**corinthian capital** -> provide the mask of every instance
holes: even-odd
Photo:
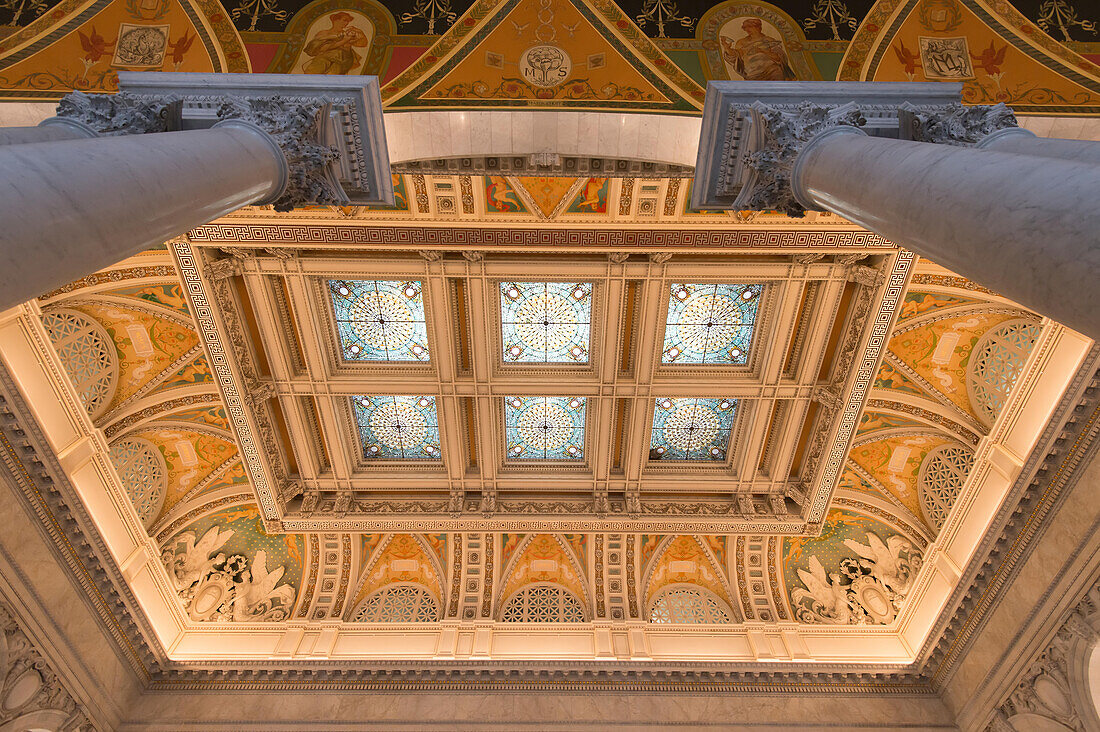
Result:
[[[181,100],[173,95],[147,95],[122,92],[115,94],[88,94],[75,90],[60,100],[54,120],[47,120],[44,124],[69,123],[103,136],[112,136],[169,131],[178,128]]]
[[[837,106],[830,106],[804,102],[796,106],[786,105],[781,106],[755,102],[747,109],[752,125],[760,130],[753,136],[762,141],[754,149],[746,150],[741,160],[731,160],[727,182],[733,184],[735,178],[741,187],[736,206],[746,210],[775,210],[797,217],[803,216],[806,209],[796,198],[791,187],[791,176],[796,158],[810,140],[829,129],[840,127],[861,128],[866,121],[860,108],[853,103]],[[731,108],[731,114],[745,114],[746,110]],[[738,170],[742,164],[746,170]]]
[[[901,105],[900,111],[909,118],[910,126],[909,137],[914,141],[961,146],[974,145],[993,132],[1018,127],[1017,121],[1012,110],[1002,103],[993,106],[983,105],[966,106],[956,103],[938,107],[918,107],[908,104]]]
[[[341,157],[338,148],[321,143],[321,122],[329,116],[330,104],[322,100],[296,100],[273,95],[264,97],[230,98],[222,102],[216,112],[221,125],[231,122],[242,123],[260,129],[269,136],[282,152],[287,164],[287,184],[283,192],[273,203],[276,211],[290,211],[298,205],[339,205],[347,203],[347,198],[335,176],[331,166]]]

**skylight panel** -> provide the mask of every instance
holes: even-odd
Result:
[[[503,356],[505,363],[550,363],[583,364],[589,361],[592,283],[538,282],[506,282],[500,284],[500,292]]]
[[[507,461],[540,460],[584,460],[584,448],[586,399],[582,397],[505,397],[505,423],[506,457]]]
[[[729,450],[732,428],[738,400],[718,398],[663,398],[657,398],[651,435],[650,460],[673,461],[725,461]]]
[[[662,363],[693,364],[721,364],[742,365],[747,364],[760,297],[764,286],[757,284],[674,284],[671,288],[662,359]]]
[[[440,437],[435,396],[374,396],[360,395],[351,397],[354,415],[358,428],[363,457],[367,460],[441,460]]]
[[[421,281],[364,281],[330,280],[329,286],[342,354],[346,361],[430,361]]]

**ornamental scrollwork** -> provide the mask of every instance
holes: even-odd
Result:
[[[187,613],[194,621],[259,621],[278,622],[288,618],[295,598],[295,588],[288,584],[279,584],[285,571],[285,566],[268,572],[266,552],[259,549],[251,561],[241,554],[228,555],[219,551],[233,535],[233,530],[222,530],[214,526],[199,539],[193,532],[183,532],[162,550],[162,558]]]
[[[745,153],[743,163],[755,173],[747,198],[739,203],[739,207],[748,210],[777,210],[794,217],[804,217],[806,209],[796,200],[791,187],[791,174],[795,160],[802,148],[814,137],[825,130],[841,126],[861,127],[867,122],[860,108],[852,103],[840,106],[825,106],[807,102],[794,106],[781,106],[755,102],[749,108],[753,117],[764,126],[764,142],[761,149]],[[742,114],[744,108],[731,107],[731,114]],[[734,129],[737,125],[731,124],[728,129]]]
[[[124,92],[113,94],[89,94],[79,91],[73,91],[61,99],[57,108],[56,116],[90,129],[103,136],[116,136],[170,131],[176,127],[182,102],[178,97],[171,95],[150,96]]]
[[[288,164],[289,178],[286,188],[273,203],[275,211],[286,212],[303,205],[341,205],[347,203],[346,197],[329,169],[341,156],[335,147],[321,143],[321,123],[328,115],[330,106],[329,102],[292,100],[274,94],[274,96],[223,100],[216,111],[219,121],[235,120],[253,125],[268,134],[282,151]]]
[[[858,556],[841,559],[837,572],[827,572],[816,555],[808,557],[809,571],[800,568],[797,573],[803,585],[792,592],[795,614],[801,622],[839,625],[852,624],[887,624],[894,620],[911,588],[922,562],[922,555],[908,540],[894,535],[884,541],[872,532],[867,532],[867,545],[848,538],[843,543]]]
[[[991,106],[985,105],[965,105],[957,104],[929,109],[903,104],[900,109],[908,114],[911,124],[910,134],[913,141],[960,146],[970,146],[976,144],[991,133],[1004,129],[1019,127],[1012,110],[1003,103]]]

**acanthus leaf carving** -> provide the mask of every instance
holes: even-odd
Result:
[[[979,142],[988,135],[1003,129],[1019,127],[1013,111],[1003,103],[995,105],[965,105],[957,104],[929,109],[907,104],[901,105],[901,110],[909,116],[911,126],[910,136],[913,141],[960,146],[969,146]]]
[[[101,136],[114,136],[171,131],[177,127],[182,100],[172,95],[143,95],[126,92],[114,94],[89,94],[74,90],[59,101],[56,116],[61,119],[74,122],[78,125],[92,130]]]
[[[288,99],[277,95],[267,96],[222,100],[217,110],[217,117],[222,122],[234,120],[254,126],[269,135],[285,156],[288,167],[288,184],[273,203],[275,211],[286,212],[303,205],[345,205],[349,201],[329,169],[341,156],[335,147],[321,143],[321,121],[328,116],[330,106],[328,102],[312,100],[306,101]]]
[[[861,127],[867,122],[859,107],[852,103],[834,107],[805,102],[796,106],[776,105],[755,102],[748,108],[755,122],[764,126],[763,148],[744,154],[743,163],[754,172],[750,189],[739,197],[738,208],[746,210],[777,210],[794,217],[804,217],[806,209],[796,199],[791,187],[791,175],[795,160],[802,149],[812,138],[828,129],[841,126]],[[731,107],[731,116],[745,113],[745,108]],[[737,126],[730,122],[731,131]]]

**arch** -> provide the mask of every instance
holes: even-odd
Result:
[[[350,622],[391,623],[415,623],[434,622],[440,620],[440,606],[432,591],[420,583],[404,582],[394,582],[386,585],[374,591],[360,602],[350,615]]]
[[[150,441],[137,437],[128,437],[115,442],[110,449],[110,458],[144,526],[148,529],[154,520],[160,513],[165,500],[167,489],[167,469],[163,456],[158,448]]]
[[[502,571],[496,607],[503,607],[502,599],[509,597],[526,586],[543,583],[559,584],[580,599],[584,607],[591,607],[589,583],[585,568],[573,548],[560,534],[528,534],[516,547]]]
[[[987,332],[974,347],[966,372],[966,386],[968,395],[977,415],[986,425],[991,427],[1005,404],[1042,330],[1041,323],[1028,319],[1014,319],[1001,324]]]
[[[576,595],[557,583],[541,582],[526,585],[510,596],[502,606],[500,617],[501,622],[532,622],[543,623],[566,622],[585,622],[586,618],[582,602]]]
[[[422,588],[430,594],[437,607],[442,607],[446,600],[446,572],[435,553],[422,535],[409,533],[387,534],[375,547],[364,547],[363,567],[347,608],[359,608],[371,597],[386,587],[394,585],[415,585]],[[350,611],[344,616],[350,618],[354,615]]]
[[[42,321],[58,355],[77,392],[93,420],[102,415],[114,397],[118,380],[118,363],[116,350],[106,330],[99,322],[79,311],[68,308],[52,308],[42,313]]]
[[[369,25],[368,45],[355,51],[362,59],[348,74],[367,74],[381,76],[389,63],[393,48],[392,40],[397,31],[396,22],[391,12],[382,4],[373,0],[357,0],[353,2],[334,2],[330,0],[315,0],[295,13],[286,28],[288,43],[278,51],[265,71],[269,73],[302,73],[303,50],[313,36],[310,31],[316,29],[317,24],[336,12],[349,13]]]
[[[799,25],[790,15],[776,5],[758,0],[741,1],[733,0],[714,5],[701,16],[695,36],[703,43],[703,49],[699,53],[708,79],[731,79],[730,70],[723,56],[723,32],[739,21],[754,19],[761,21],[763,34],[780,42],[787,59],[786,70],[791,73],[787,80],[821,80],[822,76],[808,49],[806,37]]]
[[[918,488],[921,511],[927,524],[938,532],[944,524],[973,465],[974,456],[971,450],[959,444],[947,444],[933,450],[927,454],[919,469]]]
[[[714,593],[702,587],[690,584],[678,583],[665,586],[654,596],[647,613],[650,622],[655,623],[690,624],[720,624],[733,622],[734,614],[729,605]]]
[[[679,585],[696,586],[705,589],[720,598],[727,607],[733,608],[733,593],[721,564],[707,546],[695,535],[670,535],[664,538],[656,550],[643,574],[643,580],[640,586],[641,595],[640,600],[643,606],[650,607],[655,598],[666,586]],[[739,619],[736,613],[731,617]]]

